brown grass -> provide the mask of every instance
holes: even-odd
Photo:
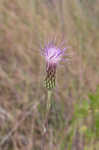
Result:
[[[98,8],[99,4],[98,0],[92,2],[91,0],[86,2],[85,0],[82,1],[78,0],[76,1],[58,0],[0,0],[0,142],[0,146],[1,150],[38,150],[42,149],[49,150],[51,149],[56,150],[60,150],[62,141],[64,140],[70,129],[69,126],[69,122],[72,117],[74,108],[74,104],[79,100],[83,100],[83,98],[86,98],[89,91],[94,91],[99,83],[99,40],[99,31],[98,33],[99,25],[99,10]],[[70,64],[66,63],[63,64],[63,67],[59,67],[57,71],[57,86],[53,94],[53,100],[55,104],[55,108],[52,108],[50,125],[46,137],[42,137],[44,118],[44,112],[47,93],[43,86],[44,71],[45,67],[44,61],[41,56],[39,51],[40,45],[44,46],[44,42],[56,36],[57,34],[57,43],[63,39],[67,42],[66,46],[70,46],[73,48],[68,49],[68,53],[73,53],[73,55],[70,59]],[[74,139],[74,146],[70,149],[75,150],[84,150],[84,145],[83,143],[84,139],[80,135],[76,134],[76,139]],[[77,137],[80,137],[80,144],[76,143]],[[61,120],[56,117],[60,115]],[[67,146],[64,150],[69,150]],[[66,124],[64,123],[66,120]]]

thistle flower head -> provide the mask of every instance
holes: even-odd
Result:
[[[55,46],[54,44],[50,43],[44,48],[44,52],[45,58],[47,63],[52,64],[56,65],[55,64],[57,65],[61,60],[63,55],[64,55],[64,51],[67,49],[63,49],[62,51],[62,49]]]
[[[55,87],[56,70],[57,64],[61,61],[64,54],[64,50],[65,52],[66,48],[63,49],[59,47],[55,46],[56,45],[52,43],[54,42],[49,42],[51,43],[47,44],[43,50],[43,54],[45,58],[46,62],[46,75],[47,73],[45,80],[45,87],[48,89],[53,89],[51,88]]]

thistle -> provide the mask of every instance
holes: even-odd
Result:
[[[43,55],[45,56],[46,64],[46,77],[44,81],[45,85],[45,87],[49,90],[50,90],[55,87],[56,72],[56,70],[57,66],[62,59],[62,58],[64,54],[64,52],[66,49],[67,48],[63,49],[60,47],[54,46],[56,45],[52,42],[48,43],[50,44],[47,44],[43,50]]]
[[[43,55],[45,57],[46,63],[46,76],[44,81],[45,85],[45,86],[48,90],[47,106],[45,121],[45,125],[44,130],[45,133],[47,129],[46,125],[46,121],[48,125],[48,117],[50,110],[51,106],[51,102],[52,90],[55,86],[56,72],[57,67],[60,61],[62,61],[66,48],[62,49],[64,48],[61,48],[61,46],[57,47],[54,43],[53,41],[49,43],[44,47],[46,48],[42,49]]]

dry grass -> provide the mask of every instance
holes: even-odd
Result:
[[[94,91],[99,83],[99,39],[99,10],[98,8],[99,4],[98,0],[92,1],[78,0],[76,1],[58,0],[0,0],[0,144],[1,150],[38,150],[42,149],[49,150],[51,149],[56,150],[69,150],[68,146],[62,147],[61,144],[65,137],[71,129],[69,122],[72,118],[75,103],[79,100],[86,98],[89,91]],[[44,119],[46,96],[46,89],[43,88],[43,82],[45,65],[40,53],[40,44],[44,46],[44,42],[56,36],[57,34],[57,43],[63,39],[67,42],[66,46],[70,45],[72,48],[67,51],[74,54],[70,60],[70,64],[64,62],[63,67],[58,68],[57,79],[57,85],[53,95],[53,104],[52,111],[50,115],[48,132],[45,137],[42,136]],[[76,136],[73,141],[74,141],[71,150],[84,150],[84,138],[76,131],[79,127],[75,127]],[[91,146],[90,150],[95,150]]]

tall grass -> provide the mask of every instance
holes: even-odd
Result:
[[[98,140],[98,117],[98,96],[96,96],[95,92],[99,82],[99,68],[98,70],[99,62],[99,41],[98,43],[99,35],[98,31],[99,25],[99,11],[98,7],[99,3],[98,0],[92,1],[79,0],[75,1],[59,0],[12,0],[0,0],[0,144],[1,150],[20,150],[25,149],[30,150],[34,149],[39,150],[43,147],[46,150],[70,150],[79,149],[86,150],[98,150],[99,145]],[[63,63],[63,68],[59,67],[57,71],[57,87],[53,90],[55,90],[54,94],[52,98],[52,103],[49,121],[48,131],[45,136],[42,135],[43,131],[46,101],[47,97],[46,93],[46,89],[42,87],[42,81],[44,74],[43,67],[44,69],[44,61],[40,55],[40,45],[45,45],[43,44],[57,34],[57,44],[63,39],[65,39],[67,45],[71,45],[72,48],[67,51],[73,54],[70,64]],[[89,92],[92,92],[91,97],[89,96]],[[97,105],[97,109],[92,105]],[[5,141],[5,137],[8,137]],[[91,103],[95,102],[95,104]]]

